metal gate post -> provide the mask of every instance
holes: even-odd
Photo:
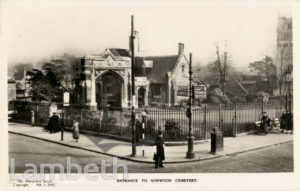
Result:
[[[234,137],[236,137],[237,131],[237,106],[235,102],[235,106],[234,104],[235,108],[234,106]]]
[[[207,140],[207,134],[208,136],[207,127],[207,118],[206,120],[207,116],[207,107],[205,104],[204,111],[204,120],[205,134],[205,140]]]
[[[219,106],[219,131],[222,131],[221,124],[221,103]]]
[[[80,108],[80,125],[81,129],[83,125],[82,118],[82,108]]]

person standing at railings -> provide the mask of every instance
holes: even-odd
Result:
[[[268,133],[270,124],[270,120],[266,112],[263,112],[263,114],[261,118],[261,132],[263,132],[266,136]]]
[[[73,134],[73,140],[74,138],[76,142],[78,142],[79,136],[79,125],[78,121],[74,120],[73,121],[73,127],[72,128],[73,132],[72,136]]]
[[[33,110],[31,110],[31,122],[32,128],[34,126],[35,120],[35,114]]]
[[[287,123],[286,114],[286,113],[283,109],[282,114],[280,118],[280,125],[281,133],[285,132],[283,131],[287,129],[286,121]]]
[[[286,130],[291,130],[292,135],[293,133],[293,116],[291,112],[289,110],[286,115],[286,122],[287,120],[286,125]]]

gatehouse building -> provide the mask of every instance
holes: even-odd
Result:
[[[84,56],[81,61],[81,68],[82,76],[80,84],[81,92],[81,100],[87,105],[91,107],[98,108],[110,106],[117,107],[131,107],[131,77],[131,55],[129,50],[116,48],[108,48],[101,54],[94,54]],[[177,105],[181,102],[188,99],[188,86],[189,82],[188,78],[189,74],[189,63],[184,53],[184,43],[178,43],[178,53],[174,55],[160,56],[139,56],[135,57],[135,92],[136,98],[135,102],[137,106],[142,107],[150,105],[164,105],[168,106]]]

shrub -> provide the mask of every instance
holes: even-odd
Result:
[[[248,94],[246,97],[247,102],[253,103],[257,97],[257,95],[253,94]]]
[[[117,121],[116,118],[112,117],[104,117],[101,122],[101,131],[105,131],[103,132],[109,131],[115,128],[116,126]]]
[[[145,129],[147,134],[155,135],[156,134],[155,129],[155,121],[152,119],[148,119],[146,125],[146,129]]]
[[[170,120],[166,120],[165,125],[166,138],[175,139],[177,139],[178,135],[179,137],[180,131],[180,126],[179,121]]]
[[[219,98],[215,96],[211,95],[210,97],[209,95],[209,98],[208,102],[212,104],[217,104],[218,106],[221,102]]]

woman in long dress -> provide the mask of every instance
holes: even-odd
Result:
[[[79,136],[79,124],[75,119],[73,122],[73,139],[77,140],[75,141],[78,142]]]

